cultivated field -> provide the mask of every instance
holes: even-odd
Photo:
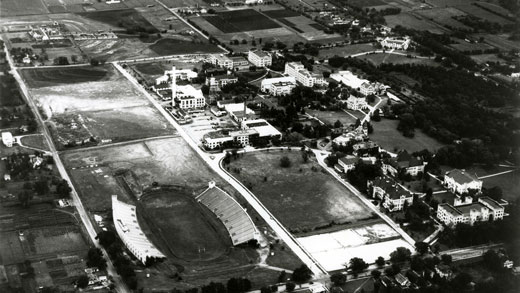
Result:
[[[433,66],[437,66],[439,64],[432,59],[416,58],[393,54],[389,54],[379,53],[377,54],[370,54],[357,57],[355,58],[363,59],[372,63],[377,66],[384,63],[389,64],[417,64]]]
[[[408,13],[401,13],[397,15],[390,15],[384,16],[388,26],[392,27],[396,27],[398,25],[409,28],[420,30],[429,31],[433,33],[445,33],[446,29],[432,22],[425,18],[415,15]]]
[[[356,118],[355,118],[348,114],[343,111],[323,111],[307,109],[306,112],[311,115],[317,118],[323,122],[327,124],[331,124],[332,125],[337,121],[339,120],[344,126],[347,126],[356,122]]]
[[[512,24],[513,22],[491,12],[485,10],[475,5],[457,5],[456,8],[466,13],[482,19],[484,19],[491,22],[495,22],[502,25]]]
[[[300,150],[291,151],[276,151],[247,153],[236,160],[231,162],[230,169],[235,177],[251,190],[273,214],[280,221],[289,229],[295,232],[312,230],[317,227],[324,226],[334,223],[338,224],[356,222],[371,217],[369,210],[361,201],[332,177],[324,172],[313,157],[307,163],[303,163]],[[292,163],[290,168],[280,168],[280,159],[286,155]]]
[[[100,68],[84,67],[77,67],[65,69],[60,68],[46,69],[42,72],[37,69],[26,70],[22,71],[23,76],[32,88],[31,92],[52,131],[55,139],[59,146],[84,144],[93,136],[98,142],[105,140],[114,142],[163,135],[174,134],[174,130],[166,121],[132,85],[112,67],[108,65]]]
[[[370,135],[370,139],[378,143],[383,148],[393,152],[397,150],[402,150],[404,149],[410,152],[419,151],[425,149],[432,151],[436,150],[443,146],[441,143],[421,132],[420,130],[416,129],[414,138],[408,138],[403,136],[397,129],[398,120],[383,119],[379,122],[372,122],[374,132]]]
[[[2,0],[0,7],[0,15],[5,16],[11,16],[37,14],[44,14],[49,13],[42,1],[26,0]]]
[[[322,58],[329,58],[334,56],[338,56],[345,57],[355,54],[372,51],[376,50],[376,49],[372,44],[368,43],[364,43],[362,44],[355,44],[327,49],[323,49],[319,51],[319,57]]]
[[[240,10],[221,12],[214,16],[204,16],[205,19],[224,33],[231,33],[249,31],[271,29],[281,27],[277,23],[253,9]]]
[[[467,14],[455,8],[451,7],[444,7],[442,8],[427,9],[415,11],[415,12],[432,21],[441,25],[457,29],[467,30],[471,30],[471,28],[458,21],[452,18],[455,16],[462,16]]]

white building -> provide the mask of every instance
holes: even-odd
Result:
[[[455,169],[450,171],[446,172],[444,179],[444,185],[450,190],[455,193],[461,194],[466,193],[472,190],[479,192],[481,191],[483,182],[475,175],[470,174],[464,170]]]
[[[374,198],[378,198],[382,200],[382,206],[386,208],[391,212],[395,211],[399,211],[403,209],[405,204],[411,205],[413,202],[413,194],[407,190],[393,179],[387,176],[378,177],[371,183],[372,189],[372,195]]]
[[[281,139],[282,135],[279,131],[265,120],[263,119],[256,119],[254,120],[246,120],[242,121],[241,126],[243,130],[253,129],[257,132],[259,137],[276,138],[277,138]]]
[[[248,61],[250,62],[254,65],[258,67],[267,67],[272,65],[272,57],[269,53],[259,50],[255,50],[253,51],[249,51],[248,54]]]
[[[347,108],[353,110],[359,110],[366,109],[368,106],[368,104],[365,97],[357,97],[352,95],[351,94],[347,100]]]
[[[375,86],[369,82],[364,82],[360,87],[359,89],[360,93],[366,96],[371,95],[372,95],[376,94],[377,90]]]
[[[7,147],[12,147],[14,142],[14,139],[11,133],[9,132],[2,132],[2,140],[3,144]]]
[[[411,41],[409,37],[401,38],[394,38],[388,37],[378,40],[383,48],[402,50],[406,50],[409,46]]]
[[[215,65],[225,68],[229,69],[233,69],[233,60],[228,57],[224,55],[216,54],[212,54],[214,55],[210,55],[210,57],[209,62]]]
[[[287,95],[291,93],[296,86],[296,79],[292,76],[287,76],[289,77],[270,78],[262,80],[261,85],[261,91],[268,93],[275,96]]]
[[[173,66],[172,70],[166,70],[162,76],[156,79],[156,85],[158,85],[170,82],[173,75],[174,73],[175,75],[177,80],[191,80],[198,77],[198,73],[190,69],[177,69]]]
[[[330,74],[330,78],[331,78],[335,80],[339,83],[341,83],[351,88],[355,89],[359,89],[363,83],[368,82],[370,82],[368,80],[360,78],[349,71],[338,71],[340,72]]]
[[[219,75],[215,76],[207,77],[205,82],[210,88],[210,90],[216,90],[228,84],[232,84],[238,82],[238,78],[233,75],[229,74],[225,74],[223,75]]]
[[[180,85],[176,86],[174,103],[180,108],[183,109],[201,108],[205,106],[205,99],[200,89],[196,89],[190,85]]]
[[[501,220],[504,216],[504,207],[489,197],[480,197],[477,202],[464,205],[460,205],[455,207],[447,203],[439,204],[437,212],[437,218],[447,226],[454,226],[460,223],[472,225],[476,222],[494,220]]]
[[[323,77],[317,74],[314,74],[308,71],[301,62],[289,62],[285,64],[285,69],[284,74],[290,76],[294,77],[297,81],[303,85],[308,87],[312,87],[315,85],[326,85],[327,83]]]
[[[354,169],[356,164],[358,163],[360,159],[356,156],[347,155],[346,157],[341,157],[343,158],[338,159],[338,163],[335,167],[335,169],[339,171],[339,172],[346,173],[349,171]]]
[[[144,264],[145,264],[148,258],[165,258],[165,255],[158,250],[148,239],[143,232],[138,222],[136,214],[136,207],[132,205],[122,202],[117,199],[117,195],[112,195],[112,209],[114,225],[120,238],[130,252]]]

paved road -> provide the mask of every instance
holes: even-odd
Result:
[[[37,107],[30,94],[24,81],[19,74],[9,53],[6,47],[4,45],[4,49],[8,61],[12,69],[11,71],[14,77],[17,81],[24,97],[27,103],[31,109],[40,125],[53,157],[56,166],[62,178],[67,181],[71,188],[72,188],[71,195],[75,206],[87,231],[95,246],[101,249],[107,260],[107,272],[112,276],[117,292],[130,292],[129,288],[125,284],[117,273],[105,250],[101,247],[96,239],[97,233],[87,213],[69,176],[60,158],[49,131],[45,124]]]
[[[135,78],[125,70],[116,62],[112,63],[134,86],[140,90],[167,120],[170,124],[176,128],[178,132],[182,137],[203,160],[220,176],[235,188],[258,213],[280,238],[313,272],[316,277],[326,276],[327,272],[311,257],[309,253],[305,251],[291,234],[281,224],[263,205],[253,194],[238,181],[225,171],[221,166],[221,160],[225,154],[208,154],[202,151],[199,147],[189,136],[184,130],[160,104],[156,99],[141,86],[140,86]]]
[[[385,214],[383,213],[375,206],[363,195],[353,186],[345,180],[338,175],[335,170],[327,166],[325,162],[326,155],[325,152],[317,150],[313,150],[316,156],[318,163],[348,189],[355,195],[364,203],[375,213],[385,221],[389,225],[397,231],[403,238],[407,242],[414,248],[415,241],[398,225]]]
[[[491,249],[498,249],[503,247],[503,244],[482,244],[484,245],[479,245],[462,248],[453,249],[453,250],[444,251],[440,254],[447,254],[452,256],[452,261],[459,261],[467,259],[476,258],[481,256],[487,251]]]

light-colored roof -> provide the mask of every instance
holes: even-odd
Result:
[[[503,210],[504,208],[503,206],[498,203],[498,202],[491,198],[486,196],[479,198],[479,201],[484,203],[486,205],[494,210]]]
[[[443,208],[449,213],[454,216],[459,216],[463,214],[458,210],[458,209],[447,203],[442,203],[441,205],[440,203],[438,208],[442,207]]]
[[[258,133],[260,137],[273,136],[281,136],[282,134],[274,127],[265,120],[263,119],[258,119],[254,120],[247,120],[243,122],[243,125],[247,126],[247,128],[253,129],[258,132]]]
[[[184,97],[203,98],[204,98],[202,91],[200,89],[196,89],[191,85],[177,85],[176,91],[178,96]]]
[[[360,88],[363,83],[368,82],[368,80],[360,78],[349,71],[339,71],[339,72],[331,74],[330,77],[331,78],[348,86],[355,89]]]
[[[118,200],[116,195],[112,195],[112,208],[114,225],[118,225],[123,233],[119,233],[119,236],[132,245],[134,249],[140,251],[145,255],[152,257],[156,257],[161,258],[166,256],[162,253],[151,243],[143,232],[138,222],[136,215],[136,207]]]
[[[453,170],[446,172],[445,176],[449,177],[454,179],[454,181],[460,184],[470,183],[474,181],[479,181],[477,176],[464,171],[464,170],[457,169],[453,169]]]
[[[407,197],[412,197],[413,195],[399,184],[393,179],[387,176],[380,176],[382,177],[378,177],[373,181],[373,185],[383,189],[390,199],[399,199],[403,196]]]
[[[356,156],[347,156],[339,159],[339,161],[346,165],[350,165],[355,164],[359,161],[359,158]]]
[[[254,54],[259,57],[262,58],[270,57],[270,56],[267,52],[260,50],[255,50],[250,52],[253,54]]]
[[[196,199],[214,213],[222,222],[228,231],[234,245],[240,244],[256,238],[257,230],[252,220],[244,209],[240,206],[238,202],[223,190],[216,186],[210,184],[210,187],[200,194]]]
[[[289,82],[295,84],[296,84],[296,80],[295,77],[291,76],[286,77],[270,78],[269,78],[262,80],[261,85],[263,87],[268,86],[275,83],[284,82]]]

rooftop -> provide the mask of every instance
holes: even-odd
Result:
[[[401,198],[401,196],[409,197],[413,196],[412,195],[409,191],[404,188],[393,179],[387,176],[382,176],[384,177],[378,177],[373,181],[373,185],[378,187],[382,189],[388,194],[389,198],[393,199],[397,199]]]
[[[485,204],[489,206],[493,209],[495,210],[500,209],[504,209],[504,207],[498,203],[498,202],[491,198],[486,196],[479,198],[479,201],[484,203]]]
[[[479,202],[475,202],[470,204],[457,206],[456,208],[463,214],[471,214],[469,213],[473,210],[482,211],[483,209],[487,209],[487,207],[483,204]]]
[[[260,50],[253,50],[255,51],[250,51],[254,54],[261,58],[270,57],[270,56],[267,52]]]
[[[459,216],[463,214],[457,209],[450,204],[446,203],[441,203],[443,204],[439,204],[439,208],[440,207],[444,208],[447,212],[454,216]]]
[[[479,181],[477,175],[473,175],[469,173],[464,170],[456,169],[446,172],[445,177],[449,177],[454,179],[454,181],[460,184],[464,184],[473,182],[474,181]]]

